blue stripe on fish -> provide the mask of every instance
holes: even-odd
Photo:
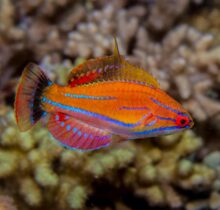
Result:
[[[149,130],[142,131],[132,132],[132,135],[146,135],[157,132],[167,131],[181,129],[181,127],[177,126],[171,126],[169,127],[162,127],[156,128]],[[185,126],[187,127],[183,127],[185,128],[189,128],[191,126]]]
[[[176,120],[175,119],[166,117],[156,116],[158,119],[163,120],[171,121],[175,122]]]
[[[136,127],[139,123],[139,122],[134,124],[126,123],[125,123],[121,121],[115,120],[106,116],[105,116],[95,113],[89,111],[74,107],[66,105],[56,102],[53,101],[48,99],[45,96],[44,98],[43,96],[42,101],[51,105],[54,106],[58,107],[65,110],[72,111],[74,112],[83,114],[98,118],[104,120],[105,120],[118,125],[120,126],[129,127]]]
[[[169,110],[182,116],[188,116],[188,115],[181,112],[168,106],[164,104],[163,104],[157,100],[151,97],[149,97],[151,101],[160,106]]]
[[[84,95],[65,93],[64,96],[78,99],[87,99],[102,100],[112,100],[116,99],[115,97],[107,96],[94,96]]]
[[[157,132],[164,131],[168,131],[178,129],[181,127],[177,126],[171,126],[169,127],[161,127],[149,130],[142,131],[132,132],[133,135],[146,135]]]
[[[118,109],[120,110],[122,109],[129,110],[149,110],[149,108],[147,107],[133,107],[122,106]]]

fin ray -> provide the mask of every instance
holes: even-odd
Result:
[[[100,148],[105,147],[111,144],[113,140],[111,134],[106,131],[96,128],[82,122],[82,121],[75,119],[70,116],[66,115],[62,113],[54,113],[50,118],[47,126],[50,132],[62,145],[67,147],[69,148],[81,150],[95,150]]]
[[[116,38],[114,40],[114,54],[111,56],[107,56],[95,59],[91,59],[73,68],[69,75],[69,79],[68,82],[70,86],[74,87],[80,85],[84,85],[90,83],[100,82],[105,81],[125,81],[149,85],[153,86],[158,88],[159,86],[158,82],[153,77],[153,76],[143,69],[135,66],[126,61],[124,57],[120,55]]]
[[[44,116],[44,111],[41,107],[40,102],[40,98],[45,88],[50,85],[50,81],[41,69],[36,64],[30,63],[25,68],[22,74],[22,77],[18,85],[18,87],[15,100],[15,113],[16,119],[18,126],[21,131],[25,131],[31,128],[40,118]]]
[[[117,41],[116,37],[114,37],[114,57],[117,61],[117,59],[120,60],[120,56],[121,58],[120,54]]]

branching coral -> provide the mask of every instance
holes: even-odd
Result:
[[[1,76],[0,89],[6,85],[7,78],[10,78],[14,71],[14,62],[20,71],[28,61],[41,61],[41,63],[50,63],[54,64],[59,63],[69,68],[68,62],[63,61],[63,57],[79,57],[88,58],[102,56],[112,52],[112,38],[114,34],[117,36],[121,53],[129,55],[130,61],[136,63],[149,70],[160,81],[162,88],[170,91],[173,95],[180,96],[179,98],[192,113],[197,120],[203,121],[219,112],[220,108],[215,87],[219,84],[220,78],[218,66],[219,66],[219,49],[215,47],[218,39],[216,31],[218,27],[218,9],[213,9],[208,19],[204,19],[203,14],[194,15],[191,22],[186,18],[184,19],[185,23],[178,23],[170,30],[168,30],[181,15],[185,14],[190,4],[202,4],[204,1],[194,1],[182,0],[174,3],[170,0],[165,4],[159,1],[145,2],[141,1],[134,5],[129,1],[110,2],[110,3],[99,8],[95,8],[96,2],[86,2],[85,7],[83,7],[80,1],[72,2],[68,0],[54,0],[47,3],[40,1],[33,2],[28,0],[24,0],[13,5],[10,0],[1,2],[8,9],[3,9],[2,18],[6,17],[7,21],[1,21],[8,26],[4,28],[4,32],[8,37],[2,36],[2,46],[0,52],[1,69],[8,68],[7,73],[3,70]],[[25,17],[15,21],[15,17],[13,11],[17,10]],[[159,42],[155,41],[155,35],[162,30],[168,32],[163,36],[159,35]],[[57,15],[57,10],[65,10],[65,15]],[[38,18],[32,18],[32,12],[38,13]],[[15,40],[9,45],[6,40]],[[199,32],[205,28],[207,33]],[[9,33],[12,29],[17,32]],[[177,91],[172,91],[174,86]],[[61,78],[61,84],[65,79]],[[122,7],[126,4],[126,8]],[[166,12],[159,12],[162,10]]]
[[[65,53],[68,55],[74,56],[78,55],[86,58],[92,55],[96,57],[104,55],[110,51],[112,51],[113,41],[113,34],[117,34],[119,38],[118,41],[120,44],[123,40],[124,47],[127,48],[129,43],[134,36],[138,28],[139,21],[143,18],[146,13],[146,11],[143,7],[139,6],[132,8],[127,11],[118,8],[112,4],[105,7],[100,11],[94,11],[87,16],[87,22],[79,24],[76,31],[70,32],[68,38],[66,45]]]
[[[8,28],[13,25],[14,19],[13,21],[14,15],[14,8],[11,3],[11,1],[3,0],[1,2],[0,9],[1,7],[0,21],[1,19],[0,24],[0,30],[1,32],[6,30]]]
[[[95,184],[100,181],[109,183],[116,188],[132,189],[134,196],[144,197],[149,204],[158,206],[168,206],[172,208],[182,207],[186,201],[191,201],[186,193],[181,193],[178,189],[189,191],[210,191],[215,190],[216,184],[218,177],[216,170],[199,163],[194,163],[190,156],[192,154],[202,146],[202,140],[191,131],[161,138],[156,140],[143,140],[136,145],[134,142],[127,142],[114,147],[88,153],[80,153],[65,149],[56,144],[45,129],[40,126],[35,127],[29,132],[23,134],[18,131],[15,124],[13,115],[10,111],[5,119],[6,124],[1,126],[7,127],[4,131],[1,137],[1,145],[2,149],[0,153],[1,165],[1,178],[8,179],[14,176],[15,184],[19,186],[19,193],[23,200],[21,201],[32,207],[40,208],[46,205],[57,206],[61,209],[84,209],[88,207],[87,202],[96,192]],[[212,195],[209,200],[208,196],[206,201],[211,203],[212,206],[217,206]],[[17,173],[25,175],[21,179],[17,177]],[[28,144],[24,142],[29,140],[33,143]],[[190,208],[195,203],[188,203]],[[48,191],[45,197],[44,190]],[[54,197],[60,198],[54,200]],[[116,181],[113,177],[117,177]]]
[[[38,185],[29,177],[26,177],[22,179],[20,185],[20,193],[23,197],[25,202],[31,206],[37,206],[41,203],[42,199],[42,193]]]
[[[10,197],[5,195],[0,195],[0,209],[3,210],[17,210],[17,208],[14,204],[14,200]]]
[[[159,144],[156,148],[151,142],[147,142],[143,150],[144,153],[148,154],[148,157],[144,156],[140,151],[138,156],[137,154],[136,168],[135,166],[138,176],[138,182],[140,183],[140,187],[135,190],[138,195],[145,197],[149,200],[152,205],[167,205],[173,208],[183,206],[183,200],[186,199],[186,195],[182,195],[178,193],[177,188],[181,188],[185,190],[204,189],[210,189],[215,179],[216,175],[214,171],[200,164],[195,164],[189,159],[183,158],[191,153],[201,147],[201,140],[189,131],[187,131],[181,136],[169,136],[169,138],[176,138],[176,141],[173,141],[172,144],[165,145],[158,142]],[[157,158],[158,154],[158,148],[161,153],[160,158],[152,159],[150,158],[155,156],[152,154],[155,153]],[[166,137],[162,141],[166,142]],[[189,147],[190,144],[189,141],[191,142],[191,146]]]
[[[55,143],[47,130],[39,125],[33,128],[30,132],[20,133],[16,125],[11,108],[3,106],[11,100],[8,96],[14,92],[18,76],[25,65],[30,61],[38,62],[46,70],[49,77],[60,84],[65,84],[69,70],[75,65],[87,59],[111,54],[113,46],[113,35],[116,35],[121,53],[127,55],[130,62],[138,64],[150,71],[159,81],[162,87],[179,100],[188,109],[192,112],[194,118],[201,123],[207,123],[209,118],[213,117],[210,125],[219,131],[219,115],[220,107],[218,86],[220,82],[219,59],[219,15],[218,2],[214,3],[215,7],[211,10],[199,10],[208,2],[199,0],[161,1],[147,1],[143,0],[133,1],[126,0],[114,1],[80,1],[62,0],[38,1],[26,0],[19,1],[5,0],[0,1],[0,134],[0,178],[1,182],[0,191],[0,208],[15,210],[14,203],[21,209],[90,209],[127,210],[131,208],[127,200],[127,192],[132,199],[143,198],[146,205],[159,206],[171,209],[181,208],[189,210],[194,210],[204,208],[219,209],[220,172],[218,152],[210,152],[208,141],[213,135],[203,136],[197,128],[198,135],[191,131],[161,138],[127,142],[114,147],[87,153],[80,153],[64,149]],[[111,200],[112,206],[107,202],[103,206],[100,200]],[[194,8],[198,11],[193,15],[186,13]],[[100,190],[100,186],[105,188]]]
[[[80,5],[77,1],[61,0],[43,1],[39,0],[37,1],[25,0],[12,2],[11,0],[0,1],[0,42],[1,46],[0,53],[0,90],[6,87],[8,81],[16,72],[21,71],[28,62],[39,61],[45,56],[52,54],[57,56],[61,59],[65,45],[65,41],[69,30],[72,30],[79,21],[85,17],[85,9],[81,3]],[[57,12],[61,10],[65,10],[65,12]],[[35,18],[32,14],[38,14]]]
[[[126,10],[117,7],[113,4],[105,7],[102,10],[90,12],[85,23],[80,23],[76,29],[69,34],[68,39],[66,43],[65,54],[72,56],[79,55],[83,57],[91,57],[92,55],[96,57],[107,54],[112,48],[112,34],[118,34],[119,47],[122,53],[131,51],[130,47],[133,46],[132,51],[133,55],[129,56],[130,61],[138,64],[152,72],[154,77],[158,78],[163,89],[169,90],[172,94],[180,96],[180,101],[192,112],[194,117],[199,121],[203,121],[219,112],[220,108],[219,101],[214,98],[215,93],[214,89],[220,82],[219,67],[219,50],[216,44],[217,35],[211,32],[203,33],[196,28],[187,24],[180,24],[171,30],[158,42],[152,38],[152,32],[148,31],[145,26],[143,21],[147,14],[147,9],[138,6],[130,8]],[[183,5],[177,8],[170,0],[170,6],[166,4],[169,10],[164,9],[164,11],[175,10],[176,13],[168,12],[169,15],[159,12],[167,17],[171,17],[171,22],[167,21],[166,18],[155,18],[154,11],[159,11],[159,7],[163,8],[163,4],[157,3],[153,4],[152,9],[148,18],[148,24],[157,27],[157,21],[162,21],[159,31],[169,28],[172,23],[174,14],[182,14],[190,1],[183,1],[177,2]],[[171,91],[176,86],[176,92]]]
[[[99,179],[97,178],[104,177],[110,170],[118,170],[125,167],[133,161],[135,156],[134,148],[116,148],[105,153],[98,153],[84,154],[66,150],[54,143],[46,130],[39,127],[35,128],[30,132],[23,134],[18,131],[15,124],[13,114],[9,113],[7,116],[5,127],[7,127],[4,131],[1,138],[1,145],[3,148],[0,155],[1,173],[1,178],[9,178],[13,176],[17,177],[16,172],[26,175],[21,180],[16,178],[17,180],[17,185],[19,185],[19,192],[29,206],[42,206],[52,202],[51,198],[54,196],[64,196],[64,200],[58,201],[56,205],[66,209],[69,208],[78,209],[83,207],[88,196],[93,190],[91,185],[94,178]],[[42,188],[48,189],[47,197],[43,196]],[[34,143],[26,144],[23,142],[30,140],[32,143],[32,138]],[[16,150],[10,149],[16,146]]]
[[[180,25],[167,34],[163,39],[161,43],[153,42],[149,37],[148,33],[145,29],[140,28],[137,34],[137,44],[134,53],[135,60],[139,61],[140,65],[144,66],[152,71],[156,78],[159,78],[162,87],[168,90],[175,86],[185,106],[192,112],[194,117],[199,121],[203,121],[219,112],[220,110],[220,103],[210,95],[215,84],[219,84],[219,73],[218,66],[219,64],[218,47],[213,47],[215,42],[215,38],[211,33],[204,34],[200,32],[195,28],[188,25]]]
[[[16,6],[19,12],[21,12],[22,15],[26,15],[34,11],[38,11],[36,12],[41,16],[52,17],[58,13],[56,12],[60,9],[62,9],[69,6],[71,2],[70,0],[50,0],[46,1],[40,0],[35,1],[29,0],[25,0],[17,2],[16,1]]]
[[[156,31],[160,31],[158,32],[164,31],[170,28],[174,23],[176,19],[184,13],[188,6],[190,2],[189,0],[183,0],[175,1],[170,0],[166,1],[154,1],[150,9],[150,14],[147,21],[150,28],[151,28]]]

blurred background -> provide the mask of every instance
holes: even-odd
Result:
[[[73,209],[106,210],[182,209],[191,210],[209,209],[214,210],[220,209],[220,45],[220,2],[215,0],[75,0],[0,0],[0,210],[27,210],[32,209],[41,210],[48,209],[69,210]],[[40,125],[35,126],[30,132],[23,133],[19,132],[14,119],[13,106],[16,87],[24,67],[30,62],[35,62],[43,67],[51,79],[61,84],[66,84],[68,72],[76,65],[88,59],[112,54],[114,34],[117,38],[120,51],[131,63],[141,66],[151,73],[159,81],[161,88],[169,93],[189,110],[195,121],[194,128],[178,134],[143,140],[131,141],[113,148],[109,148],[98,151],[83,153],[67,150],[59,146],[51,140],[47,130]]]

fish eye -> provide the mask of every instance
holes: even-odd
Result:
[[[189,124],[189,118],[185,116],[178,116],[176,119],[176,124],[181,127],[184,127]]]

